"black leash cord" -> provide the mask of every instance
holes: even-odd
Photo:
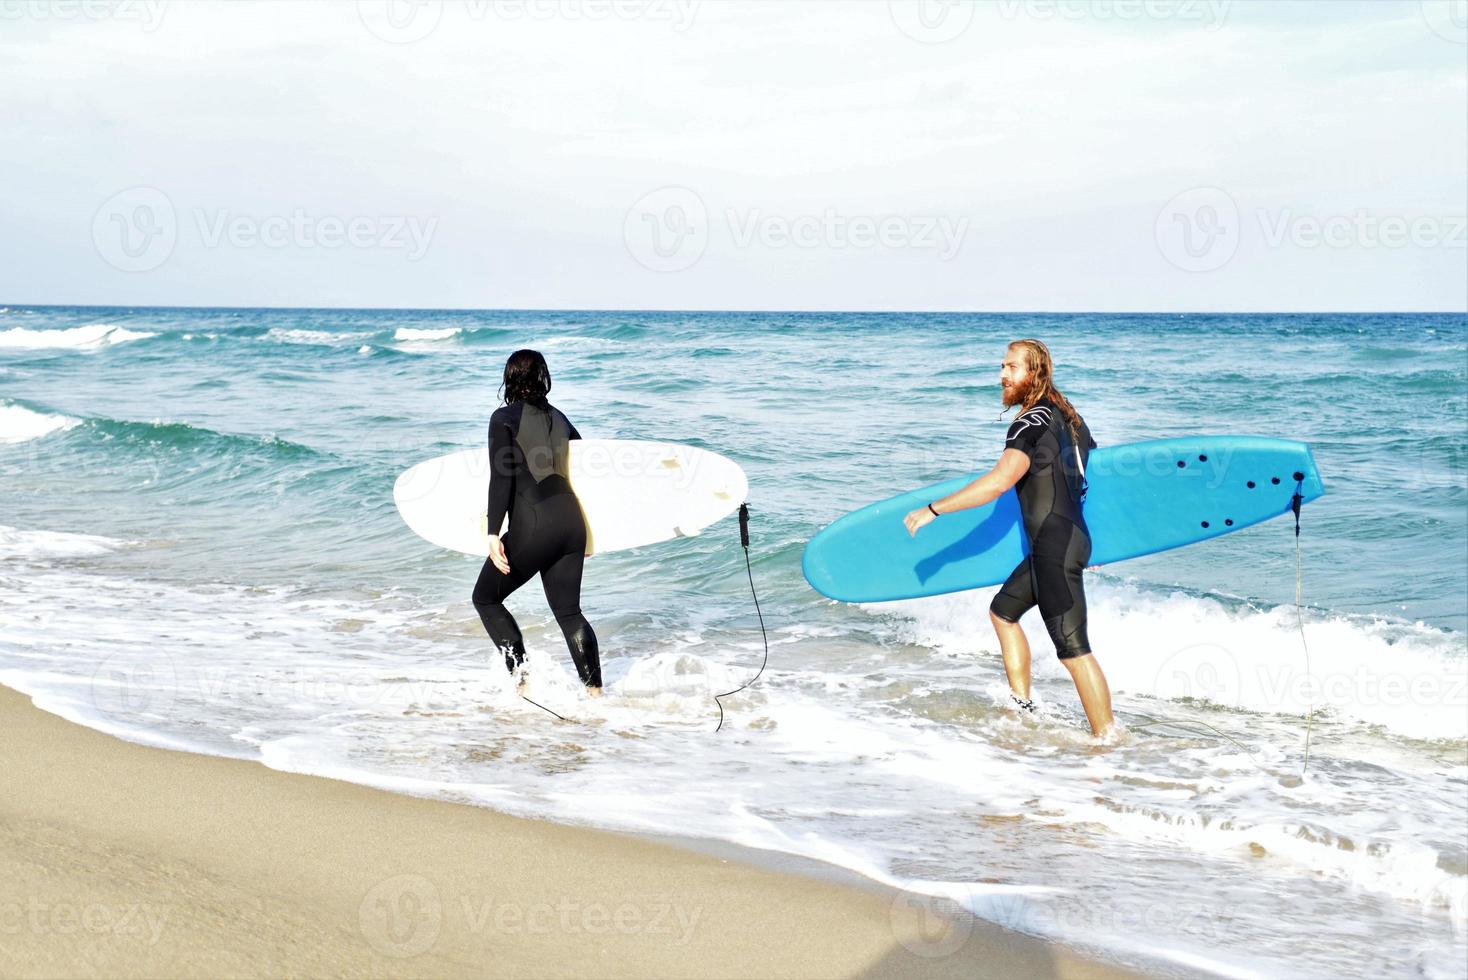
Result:
[[[752,595],[760,625],[764,647],[764,658],[758,671],[749,681],[734,690],[714,696],[720,713],[716,733],[721,730],[724,717],[724,712],[721,699],[739,693],[754,684],[762,674],[768,662],[769,653],[767,636],[753,580],[749,554],[749,509],[747,503],[741,503],[739,510],[740,539],[746,561],[746,568]]]
[[[1313,726],[1313,691],[1308,685],[1311,674],[1309,649],[1304,628],[1301,604],[1301,567],[1300,514],[1303,501],[1303,473],[1295,472],[1294,476],[1297,486],[1291,501],[1291,508],[1295,521],[1294,527],[1296,560],[1295,565],[1295,602],[1297,614],[1297,623],[1303,647],[1307,677],[1307,723],[1301,778],[1307,775]]]
[[[525,701],[549,713],[562,721],[569,721],[565,717],[560,715],[553,710],[532,700],[522,694],[520,697]]]

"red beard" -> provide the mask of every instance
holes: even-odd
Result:
[[[1034,388],[1033,379],[1027,377],[1025,380],[1014,384],[1002,390],[1002,401],[1005,408],[1026,404]]]

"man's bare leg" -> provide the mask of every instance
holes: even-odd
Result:
[[[1030,697],[1031,681],[1031,654],[1025,633],[1019,623],[1011,623],[990,612],[991,619],[1000,643],[1007,678],[1012,691],[1018,698],[1028,701]]]
[[[1108,734],[1113,724],[1111,698],[1107,682],[1096,659],[1090,653],[1079,656],[1061,660],[1070,673],[1095,736],[1100,737]]]

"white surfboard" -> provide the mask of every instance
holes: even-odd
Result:
[[[685,445],[646,441],[585,439],[570,441],[570,480],[584,512],[589,530],[587,554],[597,554],[651,544],[681,536],[691,536],[735,510],[745,498],[748,484],[744,473],[736,463],[716,453]],[[404,520],[415,533],[436,545],[480,557],[489,555],[486,516],[490,471],[487,447],[458,452],[424,461],[401,473],[394,486],[394,500]],[[508,517],[500,530],[502,534],[510,527]]]

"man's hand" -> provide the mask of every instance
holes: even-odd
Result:
[[[917,531],[935,519],[932,511],[926,505],[908,513],[904,519],[904,523],[911,537],[915,537]]]
[[[503,574],[510,575],[510,566],[501,540],[498,535],[490,535],[489,540],[489,557],[496,568]]]

